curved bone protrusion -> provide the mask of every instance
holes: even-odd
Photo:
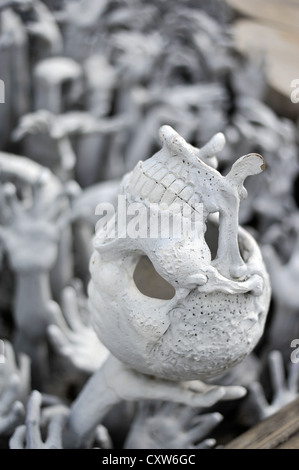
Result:
[[[226,178],[232,185],[237,187],[239,195],[241,199],[245,199],[247,195],[247,191],[244,187],[243,184],[246,178],[249,176],[258,174],[265,170],[266,166],[264,158],[260,155],[256,153],[250,153],[238,159],[233,165],[230,171],[227,175]]]
[[[225,138],[224,134],[220,133],[215,134],[201,149],[197,148],[186,142],[184,138],[177,133],[170,125],[164,125],[159,129],[159,134],[162,145],[168,149],[173,155],[181,155],[186,158],[187,157],[189,162],[194,164],[205,163],[215,168],[217,167],[217,159],[215,162],[215,155],[222,150],[225,144]]]

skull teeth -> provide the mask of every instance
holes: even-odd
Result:
[[[143,170],[148,176],[153,178],[155,176],[153,175],[159,174],[159,172],[165,169],[161,163],[154,162],[154,165],[150,164],[152,165],[147,164],[147,161],[143,163]]]
[[[159,182],[165,186],[167,188],[177,179],[175,175],[171,173],[168,172]]]
[[[150,202],[155,203],[160,203],[163,196],[166,190],[166,188],[160,184],[156,184],[156,185],[153,191],[151,192],[150,197]]]
[[[178,158],[174,158],[170,160],[168,164],[168,172],[171,172],[177,175],[181,175],[183,170],[185,166],[185,162],[184,164],[183,161],[176,159]]]
[[[143,174],[142,169],[142,167],[137,165],[134,169],[132,173],[132,175],[130,179],[130,187],[134,188],[136,184],[137,184],[139,180],[141,175]]]
[[[155,160],[151,158],[141,163],[144,172],[146,172],[149,176],[152,175],[153,170],[155,172],[157,168],[163,168],[163,165]]]
[[[168,205],[171,205],[177,197],[177,194],[173,193],[171,190],[167,189],[164,194],[161,200],[161,203],[164,203]]]
[[[186,187],[186,183],[181,179],[176,179],[171,185],[170,183],[169,189],[175,193],[178,194]]]
[[[183,178],[177,178],[175,174],[167,168],[159,163],[147,167],[147,162],[136,166],[133,172],[129,185],[129,191],[133,199],[147,199],[149,203],[165,204],[170,205],[174,203],[180,204],[185,203],[190,204],[189,199],[193,202],[198,199],[195,195],[195,191],[192,185],[185,182]],[[176,166],[178,166],[178,162],[176,162]]]
[[[147,197],[147,196],[153,192],[155,188],[157,183],[153,180],[148,178],[144,185],[142,187],[140,192],[140,196],[143,198]]]
[[[135,182],[134,187],[134,193],[139,195],[140,197],[143,188],[148,182],[149,180],[147,176],[145,174],[141,173],[139,176],[138,180]]]
[[[158,169],[151,175],[148,176],[150,176],[159,182],[163,182],[162,181],[168,174],[169,176],[169,169],[163,167]]]
[[[191,186],[187,186],[179,193],[179,197],[183,199],[184,201],[188,202],[194,194],[194,188]]]

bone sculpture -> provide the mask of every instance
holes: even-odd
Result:
[[[212,156],[223,147],[223,135],[219,134],[200,150],[190,145],[169,126],[164,126],[159,130],[163,148],[150,159],[144,162],[139,162],[131,173],[125,176],[121,189],[129,202],[143,202],[148,208],[152,203],[161,214],[169,209],[171,203],[176,202],[181,208],[188,204],[194,212],[197,202],[202,204],[202,219],[198,221],[196,235],[180,239],[117,237],[113,239],[99,230],[95,238],[95,250],[91,259],[91,282],[89,288],[90,304],[94,327],[101,341],[116,357],[139,372],[173,380],[207,379],[223,372],[243,360],[252,350],[262,335],[270,298],[270,284],[258,246],[247,232],[238,227],[239,202],[247,195],[242,181],[248,176],[260,173],[266,167],[263,158],[257,154],[249,154],[240,158],[225,177],[202,160]],[[133,279],[135,269],[144,254],[148,257],[158,274],[172,286],[175,295],[170,299],[146,298],[138,289]],[[209,214],[219,212],[219,234],[217,254],[214,261],[204,235]],[[181,219],[180,212],[173,216],[178,224]]]
[[[153,399],[176,402],[193,406],[208,407],[220,400],[239,398],[244,395],[244,387],[208,385],[202,381],[218,375],[240,362],[250,353],[262,335],[270,299],[270,283],[258,246],[249,234],[238,226],[239,201],[247,194],[242,184],[247,176],[260,173],[266,167],[263,158],[257,154],[250,154],[241,158],[234,164],[230,173],[224,178],[215,168],[215,155],[224,145],[224,135],[218,134],[200,150],[191,146],[169,126],[164,126],[159,130],[163,148],[149,160],[138,163],[133,171],[124,177],[121,187],[128,203],[143,202],[155,215],[170,211],[170,203],[178,201],[172,216],[177,225],[185,215],[180,211],[187,206],[194,212],[202,206],[202,218],[197,219],[195,232],[186,230],[181,237],[132,238],[124,236],[123,230],[129,228],[118,223],[119,237],[112,236],[113,217],[97,230],[94,242],[95,249],[90,262],[91,280],[89,287],[91,322],[101,342],[112,353],[89,380],[71,407],[64,434],[64,447],[84,447],[90,441],[99,422],[113,406],[123,400]],[[174,295],[169,299],[150,298],[141,293],[134,281],[134,270],[146,254],[162,280],[173,289]],[[204,237],[208,215],[219,211],[219,247],[214,261]],[[138,222],[140,226],[146,221],[141,218]],[[151,228],[146,225],[146,232]]]

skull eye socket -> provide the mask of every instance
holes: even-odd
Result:
[[[149,258],[146,256],[142,256],[138,262],[134,271],[133,278],[136,286],[141,293],[147,297],[165,300],[169,300],[173,298],[175,294],[175,290],[173,286],[168,283],[165,279],[158,274]]]

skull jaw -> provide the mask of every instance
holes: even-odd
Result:
[[[267,302],[267,292],[258,298],[250,294],[234,294],[214,293],[212,306],[208,295],[201,295],[194,292],[184,301],[180,301],[180,305],[168,312],[170,323],[165,320],[164,326],[169,325],[157,341],[155,329],[145,325],[143,335],[133,328],[129,320],[125,318],[120,319],[119,312],[110,308],[110,320],[106,322],[99,321],[98,310],[92,305],[93,319],[93,326],[99,338],[115,357],[139,372],[174,381],[199,379],[204,380],[219,375],[238,364],[253,350],[263,333],[267,310],[261,306]],[[112,319],[115,313],[119,319],[119,325],[116,329]]]
[[[171,319],[170,326],[159,342],[147,346],[147,357],[152,357],[151,364],[155,365],[146,371],[143,367],[139,372],[148,373],[165,379],[183,381],[200,379],[205,380],[222,374],[242,361],[246,356],[250,354],[260,339],[262,335],[266,318],[266,312],[261,306],[266,299],[266,292],[260,299],[249,294],[234,294],[214,293],[212,303],[211,296],[199,294],[194,291],[176,308],[168,313]]]

